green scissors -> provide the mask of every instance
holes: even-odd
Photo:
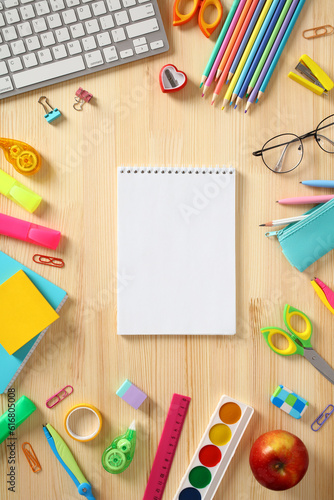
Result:
[[[313,348],[310,341],[313,331],[312,323],[305,313],[289,305],[285,305],[283,316],[284,322],[290,334],[280,328],[272,327],[262,328],[261,331],[269,347],[278,354],[284,356],[288,356],[296,354],[303,356],[328,380],[334,385],[334,370],[330,366]],[[285,349],[280,349],[273,344],[272,339],[273,335],[282,335],[288,342],[288,347]],[[291,324],[291,320],[293,316],[301,317],[305,323],[305,329],[301,332],[296,331]]]

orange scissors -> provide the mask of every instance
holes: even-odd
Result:
[[[199,7],[198,19],[198,23],[201,30],[208,39],[210,36],[220,23],[223,13],[223,8],[220,0],[193,0],[193,6],[189,13],[184,14],[179,11],[182,0],[175,0],[173,8],[173,25],[175,26],[182,25],[188,22],[195,16]],[[214,6],[217,11],[217,16],[214,22],[210,24],[206,22],[204,18],[206,9],[210,6]]]

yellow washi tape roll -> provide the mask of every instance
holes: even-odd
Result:
[[[102,426],[102,418],[101,414],[97,408],[92,405],[88,404],[80,404],[76,405],[69,410],[65,417],[65,422],[64,422],[66,433],[67,431],[68,435],[77,441],[82,442],[87,442],[93,439],[100,433]],[[88,410],[94,414],[98,422],[98,424],[96,428],[91,434],[84,436],[79,435],[74,432],[71,428],[69,422],[73,414],[79,411],[86,411]]]

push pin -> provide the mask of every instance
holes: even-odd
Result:
[[[87,103],[92,99],[93,95],[80,87],[79,88],[75,94],[75,101],[76,101],[73,107],[76,111],[82,111],[83,107],[83,106],[87,101]]]
[[[44,116],[48,123],[52,122],[61,116],[61,112],[56,108],[52,108],[52,106],[50,105],[46,96],[41,96],[38,101],[43,107],[46,113]],[[48,107],[49,108],[51,109],[49,111]]]

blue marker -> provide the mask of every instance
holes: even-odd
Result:
[[[332,180],[309,180],[307,181],[302,181],[301,184],[306,185],[313,187],[328,188],[334,188],[334,181]]]

